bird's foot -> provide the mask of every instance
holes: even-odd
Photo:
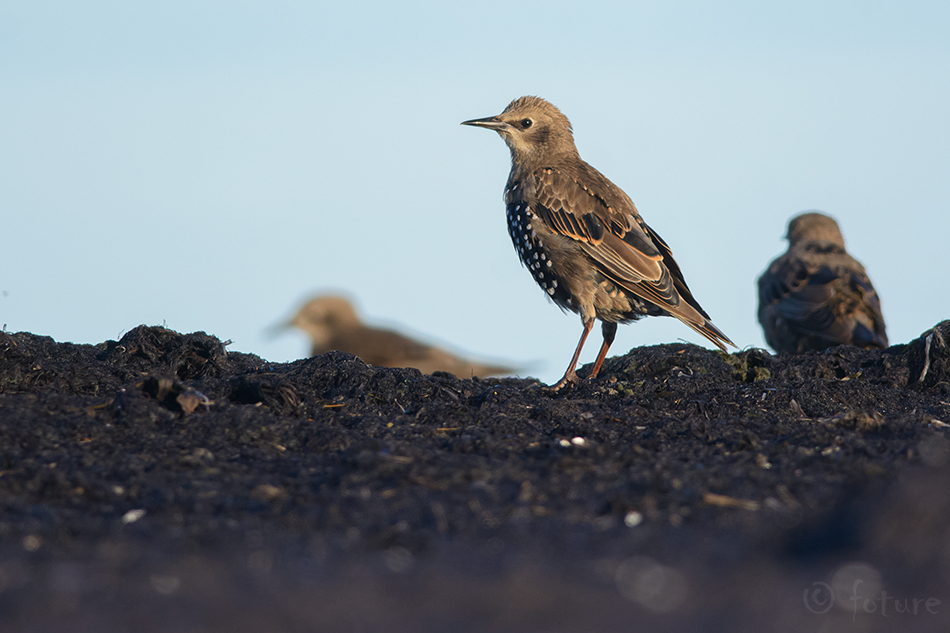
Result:
[[[544,388],[544,390],[550,393],[556,393],[569,384],[575,385],[581,382],[581,380],[573,370],[569,371],[555,384]]]

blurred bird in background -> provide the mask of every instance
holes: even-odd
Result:
[[[845,344],[866,348],[887,348],[888,341],[879,298],[863,266],[847,253],[839,226],[835,220],[819,212],[806,212],[791,219],[786,237],[789,242],[789,251],[772,262],[758,280],[759,300],[758,317],[769,345],[778,352],[800,353],[812,350],[821,351],[833,346]]]
[[[371,327],[362,323],[350,301],[339,295],[323,295],[309,300],[286,325],[297,327],[308,335],[312,342],[311,355],[317,355],[336,350],[354,354],[371,365],[399,368],[415,368],[426,374],[441,371],[452,373],[460,378],[499,376],[513,373],[513,369],[506,366],[481,364],[455,355],[443,349],[414,340],[395,331]]]

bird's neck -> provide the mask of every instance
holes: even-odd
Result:
[[[547,144],[539,146],[528,146],[511,142],[506,139],[510,151],[512,164],[512,172],[531,173],[544,168],[560,168],[580,160],[579,154],[573,144]]]

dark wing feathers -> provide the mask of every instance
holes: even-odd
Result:
[[[662,258],[659,254],[654,257],[648,257],[617,235],[609,234],[601,245],[595,248],[589,247],[585,249],[594,261],[600,265],[600,272],[618,286],[625,288],[665,309],[675,308],[680,302],[668,269],[660,264]],[[648,279],[644,274],[644,269],[647,262],[656,269],[656,275]],[[631,264],[628,254],[631,250],[640,256]]]
[[[649,237],[660,252],[664,263],[668,269],[678,294],[694,308],[708,321],[710,317],[702,308],[692,295],[685,281],[684,275],[673,257],[671,249],[661,237],[656,233],[637,215],[637,220],[643,230],[643,234]]]
[[[841,344],[850,344],[865,347],[887,347],[887,338],[879,298],[862,266],[840,247],[831,248],[825,244],[801,244],[773,262],[759,280],[759,317],[770,345],[778,351],[798,352]]]
[[[544,222],[553,230],[567,237],[589,245],[589,253],[607,267],[607,272],[633,283],[660,281],[663,267],[659,263],[663,258],[650,238],[637,226],[631,225],[626,214],[617,213],[607,202],[574,179],[556,170],[550,168],[539,171],[537,187],[538,212]],[[603,242],[610,236],[614,237],[607,245]]]
[[[601,182],[599,189],[611,195],[611,200],[579,183],[577,179],[556,169],[546,168],[537,173],[537,213],[550,229],[579,243],[603,276],[627,291],[660,307],[679,319],[724,350],[723,342],[731,342],[724,334],[709,322],[709,318],[692,296],[667,244],[642,220],[629,198],[592,168],[583,176],[586,182]]]
[[[597,244],[603,240],[606,230],[604,222],[595,212],[577,214],[573,210],[581,208],[593,208],[590,193],[571,180],[565,182],[555,170],[547,169],[541,172],[537,190],[539,209],[542,219],[555,231],[578,241]]]

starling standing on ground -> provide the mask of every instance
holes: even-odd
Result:
[[[552,389],[580,381],[574,371],[582,348],[596,318],[602,321],[603,343],[588,378],[596,378],[619,324],[636,320],[644,316],[674,316],[725,351],[725,343],[733,344],[713,323],[691,294],[668,246],[641,218],[631,199],[618,187],[581,159],[575,146],[570,122],[555,106],[538,97],[526,96],[512,101],[500,115],[462,123],[497,131],[511,150],[512,166],[505,192],[509,233],[521,260],[557,306],[580,314],[583,331],[565,375]]]
[[[758,317],[769,345],[778,352],[800,353],[812,350],[820,351],[836,345],[846,344],[867,348],[886,348],[888,344],[879,298],[863,266],[846,252],[843,237],[835,220],[821,213],[809,211],[790,220],[786,237],[789,241],[789,251],[772,262],[758,280],[759,298]]]
[[[351,303],[342,297],[328,295],[312,299],[302,307],[289,324],[306,332],[312,340],[312,356],[336,350],[354,354],[371,365],[401,368],[407,367],[416,368],[426,375],[441,370],[462,378],[495,376],[513,373],[511,368],[478,364],[458,357],[444,350],[411,339],[396,332],[367,326],[360,321]]]

